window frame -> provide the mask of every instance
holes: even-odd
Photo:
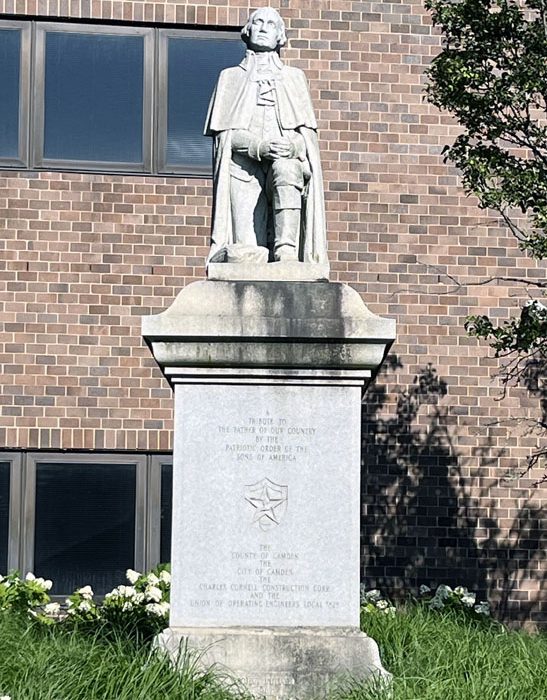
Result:
[[[8,527],[8,544],[7,571],[17,569],[20,560],[21,548],[22,505],[23,499],[22,471],[21,467],[23,457],[21,453],[5,451],[0,451],[0,462],[10,464],[10,483],[9,504]]]
[[[152,167],[152,140],[154,105],[154,27],[121,26],[96,24],[50,22],[35,22],[34,71],[35,100],[32,117],[33,144],[31,158],[33,170],[55,170],[85,172],[117,172],[150,174]],[[143,36],[143,113],[142,136],[143,159],[141,163],[130,163],[111,161],[90,161],[44,158],[45,116],[45,78],[46,64],[45,57],[47,32],[86,34],[96,34],[122,36]]]
[[[30,92],[31,45],[32,23],[25,21],[0,19],[0,29],[9,30],[19,30],[21,33],[19,75],[19,111],[18,158],[0,157],[0,168],[9,167],[26,168],[29,158],[30,121],[29,117],[31,109]]]

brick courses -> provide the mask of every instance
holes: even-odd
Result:
[[[491,378],[500,364],[485,345],[467,337],[462,324],[467,314],[487,312],[502,321],[514,315],[531,290],[515,283],[476,284],[488,276],[544,279],[545,267],[525,257],[495,215],[480,210],[462,193],[456,171],[442,162],[441,149],[457,132],[453,124],[423,100],[424,70],[440,43],[420,2],[393,3],[305,0],[281,0],[280,8],[288,27],[289,45],[283,52],[284,61],[307,71],[319,123],[325,183],[332,280],[349,283],[359,291],[372,311],[397,318],[397,338],[392,358],[368,395],[364,413],[363,562],[366,583],[390,589],[440,582],[474,584],[499,603],[500,615],[547,623],[544,490],[532,488],[535,475],[517,478],[527,456],[540,438],[515,420],[516,416],[541,417],[541,398],[514,386],[501,402],[499,381]],[[202,277],[210,224],[211,182],[206,179],[19,171],[0,171],[1,280],[0,284],[2,392],[0,396],[0,447],[32,449],[170,450],[172,395],[140,337],[140,316],[165,309],[182,286]],[[241,0],[189,3],[82,0],[2,0],[0,10],[7,15],[113,20],[186,25],[241,26],[253,5]]]

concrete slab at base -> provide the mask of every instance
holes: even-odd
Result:
[[[228,671],[232,677],[241,681],[252,694],[266,700],[321,700],[327,697],[330,690],[345,679],[369,680],[376,679],[388,684],[392,676],[382,667],[376,642],[355,628],[318,627],[314,628],[236,628],[199,628],[174,627],[167,629],[156,638],[157,645],[168,653],[175,662],[178,657],[179,648],[198,651],[202,668],[218,667],[219,671]]]

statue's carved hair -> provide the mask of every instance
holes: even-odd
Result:
[[[277,11],[271,7],[277,16],[277,25],[278,29],[277,46],[278,49],[286,44],[287,40],[285,24],[283,20]],[[262,10],[267,8],[259,8],[251,13],[246,23],[241,31],[241,36],[244,43],[248,46],[251,25],[256,14]]]

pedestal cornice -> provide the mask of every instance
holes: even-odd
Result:
[[[379,367],[395,337],[395,321],[377,316],[369,311],[356,291],[341,283],[313,282],[215,281],[208,280],[194,283],[183,289],[169,308],[160,314],[143,318],[143,335],[159,365],[170,383],[214,370],[226,377],[230,369],[253,372],[275,368],[277,374],[291,371],[322,371],[324,379],[332,369],[339,378],[341,372],[367,380]]]

